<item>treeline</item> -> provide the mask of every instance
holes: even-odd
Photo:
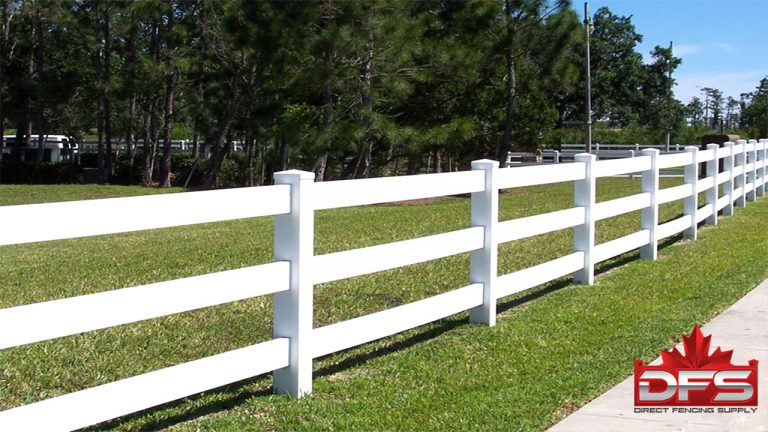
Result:
[[[515,0],[365,2],[361,1],[141,0],[0,0],[3,15],[0,41],[0,129],[15,129],[18,143],[37,134],[65,133],[80,138],[95,129],[98,140],[98,168],[103,181],[109,181],[119,169],[114,150],[116,142],[127,143],[129,165],[137,166],[142,183],[170,186],[172,169],[171,138],[192,138],[192,159],[199,160],[201,142],[210,150],[200,185],[212,187],[236,140],[245,147],[238,178],[245,185],[270,183],[273,173],[290,167],[315,171],[317,180],[352,178],[452,169],[480,156],[501,159],[511,147],[533,149],[545,144],[583,140],[585,30],[569,1]],[[705,118],[731,118],[709,107],[706,116],[670,97],[670,74],[680,63],[669,48],[655,47],[651,64],[644,64],[635,46],[641,39],[630,20],[601,7],[592,20],[593,115],[607,128],[640,128],[650,141],[659,141],[666,131],[679,138],[690,124],[697,125]],[[742,116],[733,127],[758,127],[760,119]],[[761,96],[742,99],[742,114]]]

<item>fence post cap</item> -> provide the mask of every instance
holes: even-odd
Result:
[[[658,155],[660,152],[660,150],[656,148],[647,148],[641,150],[641,153],[645,155]]]
[[[287,179],[296,177],[300,180],[314,180],[315,175],[314,172],[305,171],[293,169],[291,170],[282,171],[274,173],[275,180],[282,179]]]
[[[589,160],[592,161],[596,160],[596,156],[595,154],[587,153],[579,153],[574,156],[574,159],[578,161],[585,161]]]
[[[719,148],[719,146],[718,144],[710,143],[711,144],[707,144],[707,149],[715,149]]]
[[[730,141],[729,141],[722,144],[726,147],[731,147],[735,145],[735,143]]]
[[[700,149],[696,146],[685,146],[684,149],[687,152],[696,152]]]
[[[479,160],[475,160],[471,162],[471,165],[472,169],[484,169],[487,167],[498,167],[499,165],[499,161],[488,159],[481,159]]]

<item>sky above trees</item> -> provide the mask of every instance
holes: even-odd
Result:
[[[631,16],[637,32],[643,35],[643,41],[638,44],[638,51],[642,53],[646,62],[651,62],[650,53],[655,45],[668,46],[670,41],[674,41],[674,55],[682,59],[682,63],[675,72],[675,97],[687,104],[694,95],[703,99],[702,88],[719,88],[725,97],[730,96],[737,100],[741,94],[754,91],[757,83],[768,73],[768,32],[764,31],[768,19],[768,1],[762,0],[597,0],[589,2],[592,13],[605,5],[618,15]],[[583,2],[576,1],[573,5],[583,20]]]

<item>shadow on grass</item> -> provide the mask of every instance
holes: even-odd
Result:
[[[268,375],[263,375],[206,391],[204,394],[219,394],[222,398],[168,417],[148,422],[133,430],[144,431],[153,431],[173,426],[211,414],[232,409],[255,397],[266,397],[273,394],[272,386],[267,387]],[[373,348],[368,351],[360,353],[342,354],[340,361],[314,370],[313,378],[331,375],[360,366],[372,360],[409,348],[438,337],[460,326],[468,324],[466,318],[453,317],[436,321],[430,326],[405,339],[397,341],[389,345]],[[562,278],[528,290],[523,294],[497,304],[497,313],[502,313],[572,285],[571,279]],[[181,407],[185,402],[198,398],[202,393],[187,398],[161,405],[104,423],[81,430],[90,431],[117,428],[148,413],[170,408]],[[638,252],[632,252],[604,262],[598,265],[595,270],[596,275],[602,274],[636,260],[640,259]],[[664,249],[680,240],[681,236],[677,234],[659,243],[658,248]],[[260,384],[265,386],[257,390],[247,389],[246,387]],[[326,359],[334,354],[316,360]],[[224,396],[227,392],[232,394]]]
[[[144,431],[153,431],[173,426],[183,422],[190,421],[206,415],[228,410],[237,407],[252,397],[264,397],[272,395],[273,391],[271,386],[256,390],[247,390],[246,386],[263,382],[265,386],[270,377],[268,374],[234,383],[204,392],[206,394],[220,393],[220,396],[230,392],[235,393],[219,400],[189,409],[181,413],[155,421],[148,422],[133,430]],[[467,324],[466,319],[458,318],[448,318],[432,323],[432,326],[409,337],[386,346],[375,348],[363,353],[357,353],[345,356],[337,363],[313,370],[313,378],[331,375],[362,365],[371,360],[399,351],[406,349],[435,338],[462,325]],[[150,412],[182,406],[185,401],[197,398],[201,394],[196,394],[184,399],[157,406],[104,423],[87,428],[82,431],[93,431],[116,428],[144,415]],[[315,360],[328,359],[332,354]]]

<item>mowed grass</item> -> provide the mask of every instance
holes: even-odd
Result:
[[[768,276],[768,199],[762,199],[720,220],[720,226],[700,229],[700,241],[665,242],[657,262],[639,260],[636,252],[601,264],[595,286],[574,285],[563,279],[500,301],[497,327],[469,325],[465,313],[315,361],[314,394],[299,401],[271,394],[269,376],[249,380],[99,426],[94,429],[143,430],[463,430],[541,430],[632,373],[633,359],[651,360],[699,322],[706,322]],[[255,219],[0,248],[0,308],[270,262],[272,258],[272,218]],[[0,351],[0,410],[271,339],[272,305],[270,296]],[[378,311],[467,285],[469,254],[314,287],[316,327]],[[469,198],[450,198],[429,203],[384,205],[319,212],[316,216],[316,254],[321,254],[459,229],[469,226]],[[572,231],[566,230],[500,246],[499,273],[503,274],[567,254],[572,250]],[[501,220],[571,207],[572,183],[511,190],[501,196]],[[638,230],[638,211],[598,223],[598,243]],[[598,181],[598,201],[639,193],[639,180],[612,178]],[[56,188],[48,185],[45,200],[91,197],[90,186],[65,186],[60,198]],[[678,216],[682,208],[681,202],[662,206],[662,222]],[[0,199],[4,204],[25,202],[23,198],[7,199],[6,186],[1,186]],[[662,179],[663,188],[681,183],[679,179]],[[148,191],[116,189],[114,196]],[[98,197],[110,196],[110,191],[100,191]],[[13,194],[24,197],[23,188]]]
[[[0,185],[0,205],[12,205],[42,203],[48,202],[106,198],[179,192],[184,189],[178,188],[149,188],[138,186],[88,185],[72,184],[70,185]]]

